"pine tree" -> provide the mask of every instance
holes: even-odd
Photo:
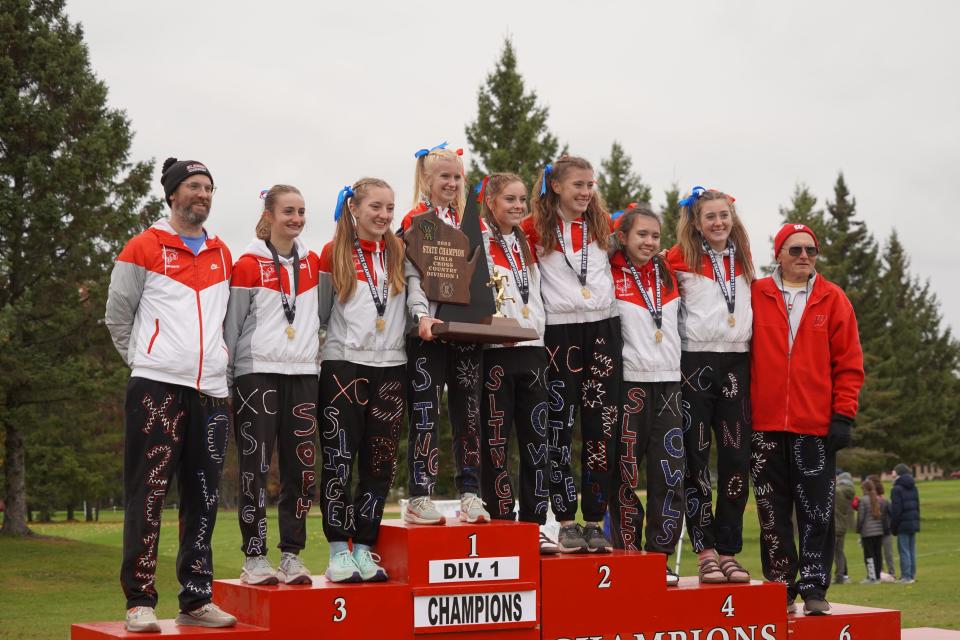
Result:
[[[471,168],[469,179],[472,185],[479,182],[485,174],[496,172],[510,172],[518,174],[531,189],[545,164],[556,158],[558,141],[547,129],[548,107],[537,105],[537,95],[532,91],[526,92],[523,79],[517,70],[517,60],[511,40],[507,38],[493,72],[487,75],[485,84],[478,90],[478,107],[476,120],[466,127],[466,137],[471,148],[480,161]]]
[[[115,354],[107,355],[105,332],[100,327],[111,263],[123,242],[141,222],[151,166],[127,163],[132,134],[124,112],[107,106],[107,87],[92,74],[81,27],[68,22],[63,1],[2,0],[0,27],[0,247],[0,422],[3,426],[6,511],[2,532],[18,535],[30,533],[26,525],[28,446],[53,429],[83,429],[94,420],[76,424],[54,418],[88,409],[101,398],[106,383],[122,364]],[[59,464],[55,455],[48,464]]]
[[[663,223],[661,233],[661,248],[668,249],[675,245],[677,241],[677,227],[679,222],[680,210],[679,199],[680,201],[680,192],[679,185],[675,183],[665,191],[665,195],[666,201],[662,208],[662,212]]]
[[[613,141],[609,158],[601,161],[601,170],[598,175],[598,187],[609,211],[623,210],[628,204],[635,202],[650,202],[651,196],[651,189],[643,183],[639,174],[632,172],[632,160],[619,142]]]

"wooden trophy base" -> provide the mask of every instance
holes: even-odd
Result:
[[[522,327],[515,318],[490,316],[477,323],[457,322],[446,322],[433,325],[432,329],[434,336],[441,339],[462,342],[470,342],[484,344],[507,344],[535,340],[540,338],[535,329]]]

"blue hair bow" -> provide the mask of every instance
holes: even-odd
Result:
[[[553,170],[552,165],[548,163],[544,168],[542,182],[540,192],[540,196],[543,197],[546,193],[547,181]]]
[[[683,206],[692,207],[697,200],[706,190],[704,187],[698,185],[693,187],[691,191],[691,195],[679,201],[678,205]]]
[[[349,186],[345,186],[339,191],[336,207],[334,213],[334,221],[338,222],[341,216],[343,207],[347,199],[354,196],[354,190]]]
[[[442,149],[446,149],[448,142],[444,140],[443,142],[431,148],[423,148],[419,150],[415,153],[415,158],[419,159],[424,156],[435,150]]]

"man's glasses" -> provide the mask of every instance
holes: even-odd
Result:
[[[789,255],[793,257],[799,257],[805,250],[807,257],[813,258],[817,256],[819,252],[817,246],[801,246],[797,245],[788,248]]]
[[[216,187],[212,185],[195,182],[185,183],[184,185],[189,192],[196,193],[202,190],[205,194],[212,195],[216,191]]]

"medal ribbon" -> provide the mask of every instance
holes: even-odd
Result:
[[[661,277],[658,261],[654,260],[654,291],[655,305],[641,281],[638,273],[629,257],[624,254],[624,258],[636,285],[653,320],[658,330],[662,328],[662,319],[663,315],[662,310]]]
[[[288,325],[293,326],[296,310],[296,298],[299,281],[299,273],[300,269],[298,253],[295,242],[292,251],[293,275],[291,291],[292,300],[288,300],[287,294],[283,290],[281,272],[282,268],[277,250],[268,239],[265,243],[271,253],[277,276],[279,285],[281,302]]]
[[[565,260],[570,269],[575,273],[582,287],[586,286],[587,277],[588,255],[587,232],[587,223],[585,219],[581,220],[581,234],[582,238],[581,247],[581,263],[580,272],[578,273],[569,260],[567,254],[561,224],[556,224],[556,233],[559,244]],[[571,233],[572,231],[572,222],[571,224]]]
[[[499,229],[493,228],[494,235],[500,247],[505,254],[524,305],[528,304],[529,294],[529,284],[528,273],[522,249],[518,251],[518,255],[522,271],[518,270],[517,264],[512,255],[513,252],[507,247],[505,239]],[[518,241],[515,237],[515,248]]]
[[[384,261],[383,294],[381,298],[375,286],[373,278],[358,237],[354,235],[354,246],[362,269],[368,284],[371,295],[376,308],[378,317],[382,318],[386,309],[389,290],[389,280],[386,267],[387,259],[386,251],[384,251]]]
[[[716,280],[726,302],[729,315],[734,315],[735,303],[735,247],[732,242],[728,239],[727,246],[725,253],[729,255],[729,291],[725,284],[723,271],[716,254],[712,250],[706,240],[702,239],[703,248],[710,258]]]

